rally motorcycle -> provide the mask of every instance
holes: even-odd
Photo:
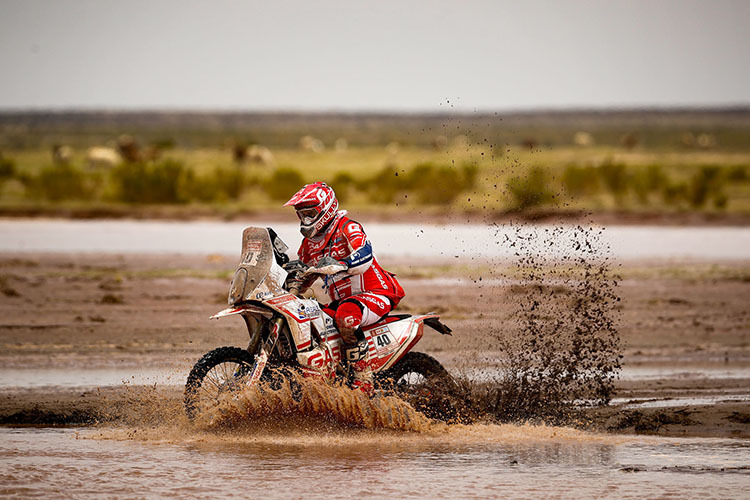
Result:
[[[200,410],[216,404],[222,394],[260,383],[277,384],[279,374],[295,372],[304,377],[319,377],[332,382],[347,375],[341,362],[343,342],[332,317],[322,310],[317,300],[299,296],[298,285],[303,277],[326,273],[318,268],[302,268],[290,264],[286,246],[271,228],[248,227],[243,231],[241,260],[231,283],[228,299],[229,307],[213,315],[211,320],[236,315],[244,319],[250,338],[247,348],[233,347],[219,347],[205,354],[194,366],[187,379],[184,402],[188,417],[193,419]],[[450,376],[437,360],[426,354],[410,351],[422,337],[425,324],[442,334],[451,334],[451,329],[442,323],[436,314],[412,316],[408,314],[388,314],[376,323],[362,329],[369,346],[369,359],[372,369],[376,394],[383,391],[410,392],[430,384],[450,382]]]

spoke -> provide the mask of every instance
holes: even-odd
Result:
[[[226,363],[221,363],[221,364],[217,366],[219,367],[223,376],[223,377],[222,381],[225,383],[229,380],[226,370]]]
[[[206,389],[205,387],[201,386],[201,390],[203,390],[211,399],[215,399],[217,395],[213,394]]]
[[[212,386],[215,393],[218,394],[221,392],[221,388],[213,381],[207,378],[205,380],[210,383],[211,387]],[[200,386],[202,387],[200,388],[204,388],[205,391],[209,391],[212,389],[208,388],[205,384]]]
[[[213,369],[206,374],[205,380],[209,381],[216,389],[220,391],[221,389],[221,382],[215,374],[213,374]]]

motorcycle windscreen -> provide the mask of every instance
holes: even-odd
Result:
[[[243,231],[242,254],[240,263],[235,273],[229,292],[228,304],[233,305],[239,302],[260,298],[255,296],[268,292],[267,286],[259,286],[265,283],[267,277],[274,263],[274,256],[270,236],[265,228],[248,227]],[[255,290],[263,287],[261,291]]]

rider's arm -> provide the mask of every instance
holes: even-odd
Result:
[[[362,274],[371,266],[373,259],[372,247],[365,234],[361,226],[355,222],[350,222],[343,228],[343,232],[352,251],[342,262],[347,266],[347,274],[355,275]]]

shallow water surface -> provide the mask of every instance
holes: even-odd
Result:
[[[746,498],[750,482],[750,442],[738,440],[627,438],[588,435],[564,429],[503,426],[473,426],[442,434],[424,436],[414,433],[340,431],[337,437],[326,434],[297,438],[295,432],[261,436],[197,434],[153,442],[125,439],[130,433],[91,429],[0,428],[0,495],[23,497],[180,497],[355,498],[392,496],[396,498],[536,498],[544,496],[571,498],[611,497],[616,498]]]
[[[0,368],[0,389],[23,389],[49,387],[76,388],[90,388],[123,385],[184,385],[191,366],[187,365],[179,368],[113,367],[109,368]],[[687,380],[724,379],[750,379],[750,368],[741,365],[733,366],[717,366],[700,365],[691,367],[673,366],[626,366],[620,373],[620,380],[653,380],[671,378]],[[493,379],[498,376],[497,370],[483,368],[472,370],[464,369],[461,374],[475,380]],[[451,370],[451,364],[445,364]]]
[[[109,220],[98,221],[32,220],[7,220],[0,220],[0,251],[86,252],[131,253],[239,254],[242,231],[246,226],[273,227],[294,252],[301,238],[297,223],[281,223],[269,224],[263,221],[231,222],[181,222]],[[451,224],[441,225],[414,223],[370,223],[365,227],[378,255],[442,258],[512,258],[516,249],[503,243],[507,237],[517,239],[517,227],[512,225]],[[610,247],[612,255],[619,258],[666,258],[677,257],[723,259],[750,259],[750,229],[742,227],[672,227],[650,226],[610,226],[602,233],[602,243]],[[570,248],[559,247],[547,249],[551,255],[564,255]],[[528,225],[526,232],[548,229],[549,225]]]

